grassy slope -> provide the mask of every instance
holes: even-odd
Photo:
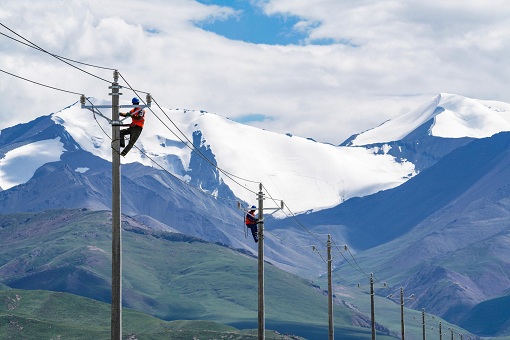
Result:
[[[48,339],[52,338],[73,339],[110,339],[110,305],[98,301],[69,294],[44,291],[4,290],[0,292],[0,339]],[[180,339],[190,339],[194,338],[203,339],[219,338],[240,339],[254,339],[253,331],[241,331],[231,327],[207,321],[165,321],[128,309],[123,309],[123,331],[124,339],[135,336],[139,339],[159,339],[163,338]],[[287,338],[267,330],[267,339],[285,339]]]
[[[166,320],[199,319],[235,325],[239,328],[257,328],[257,263],[256,259],[233,250],[181,235],[152,232],[137,228],[133,221],[124,222],[123,243],[123,305]],[[33,214],[29,213],[0,216],[0,275],[10,287],[29,289],[45,289],[69,292],[106,302],[110,302],[110,233],[111,223],[107,212],[72,211],[65,210]],[[295,329],[309,337],[327,332],[327,306],[326,297],[311,288],[308,281],[282,271],[268,264],[265,273],[266,295],[266,327],[290,333]],[[336,331],[352,338],[371,336],[366,329],[350,326],[354,312],[339,305],[335,310]]]

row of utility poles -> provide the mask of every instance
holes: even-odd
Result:
[[[111,340],[122,340],[122,249],[121,226],[121,185],[120,162],[120,133],[119,108],[132,108],[136,106],[134,105],[119,105],[120,87],[118,83],[119,72],[115,70],[113,76],[114,80],[110,86],[112,99],[112,105],[86,105],[85,95],[80,98],[82,108],[90,110],[108,120],[112,127],[112,249],[112,292],[111,315]],[[265,312],[264,267],[264,199],[263,186],[259,183],[259,191],[257,195],[258,207],[258,314],[258,340],[265,340]],[[332,270],[331,235],[328,235],[327,246],[328,290],[328,340],[334,340],[333,297]],[[371,272],[370,279],[371,312],[372,340],[376,339],[374,299],[374,278]],[[401,288],[400,295],[401,317],[401,332],[402,340],[405,340],[404,317],[404,297],[403,288]],[[109,119],[95,109],[111,108],[113,118]],[[149,93],[146,99],[147,105],[136,105],[138,107],[150,107],[151,99]],[[426,340],[425,333],[425,311],[423,311],[423,340]],[[439,323],[440,340],[442,340],[442,334],[441,323]],[[275,211],[283,208],[283,200],[280,208],[268,208]],[[451,340],[455,338],[451,329]]]
[[[370,279],[370,284],[371,306],[371,318],[372,336],[372,340],[376,339],[375,319],[374,286],[374,278],[371,272]],[[404,291],[403,287],[400,287],[400,307],[401,339],[405,340],[405,331],[404,310],[405,300],[414,298],[414,294],[411,294],[407,299],[404,295]],[[421,322],[422,330],[422,340],[426,340],[426,316],[425,309],[422,309],[422,318]],[[441,340],[446,333],[443,334],[442,323],[440,320],[439,325],[439,340]],[[449,327],[448,329],[451,333],[451,340],[454,340],[454,329]],[[460,339],[463,340],[463,334],[459,332]],[[392,294],[386,297],[392,297]]]
[[[333,301],[334,295],[332,287],[332,274],[331,237],[328,233],[328,239],[326,245],[327,249],[328,289],[328,339],[333,340],[334,338]],[[376,340],[375,304],[374,277],[373,273],[370,273],[370,279],[371,315],[371,339]],[[412,294],[406,298],[404,295],[404,291],[403,287],[400,287],[400,309],[401,339],[405,340],[405,331],[404,310],[405,300],[414,298],[414,294]],[[421,322],[422,330],[422,340],[426,340],[426,316],[425,309],[422,309],[422,318]],[[442,323],[440,320],[439,325],[439,340],[442,340],[444,335],[442,327]],[[454,329],[449,327],[451,338],[450,340],[454,340]],[[463,340],[463,334],[459,332],[460,340]],[[386,297],[392,297],[392,293]]]

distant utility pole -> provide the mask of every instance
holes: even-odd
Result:
[[[376,339],[375,320],[375,313],[374,294],[374,282],[373,273],[371,273],[370,276],[370,284],[371,304],[371,321],[372,335],[371,339],[374,340]]]
[[[258,270],[258,340],[265,340],[265,319],[264,282],[264,230],[263,207],[264,195],[262,191],[263,188],[261,183],[259,184],[258,203]]]
[[[440,320],[439,325],[439,340],[442,340],[442,334],[443,336],[442,331],[442,323]]]
[[[332,277],[332,267],[331,244],[331,236],[332,235],[328,234],[327,246],[327,250],[328,278],[328,299],[329,331],[329,340],[334,340],[334,336],[333,305],[333,300]]]
[[[405,332],[404,313],[404,294],[403,287],[401,287],[400,290],[400,295],[401,313],[401,336],[402,340],[405,340]]]
[[[121,187],[120,164],[120,131],[119,108],[150,107],[151,97],[147,93],[147,105],[119,105],[119,96],[123,94],[118,91],[121,87],[118,83],[119,73],[115,69],[113,75],[114,80],[109,88],[111,89],[112,105],[85,105],[86,99],[83,94],[80,99],[82,109],[86,108],[106,119],[112,126],[112,142],[111,146],[112,152],[112,293],[111,316],[111,340],[122,340],[122,253],[121,230]],[[112,108],[112,119],[109,119],[96,110],[100,108]]]
[[[426,340],[426,331],[425,314],[425,309],[422,309],[422,318],[423,340]]]

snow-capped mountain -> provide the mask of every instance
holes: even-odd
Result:
[[[341,145],[348,146],[357,146],[371,149],[375,154],[390,154],[400,161],[409,161],[415,165],[415,171],[419,172],[429,167],[457,148],[465,145],[475,139],[489,137],[499,132],[510,131],[510,104],[502,102],[473,99],[453,94],[441,93],[419,107],[411,111],[386,122],[377,127],[352,136]]]
[[[247,126],[208,112],[182,109],[147,109],[146,126],[137,144],[150,158],[135,149],[123,160],[124,164],[136,162],[156,168],[161,167],[182,179],[213,193],[220,182],[227,184],[235,196],[249,203],[254,203],[260,182],[273,198],[281,199],[295,212],[311,211],[335,206],[352,197],[360,197],[398,186],[454,149],[474,139],[490,136],[497,132],[510,130],[510,104],[499,102],[470,99],[462,96],[442,93],[418,108],[369,130],[354,136],[340,146],[325,144],[301,137],[279,134]],[[108,161],[111,157],[109,133],[111,129],[107,121],[76,104],[51,115],[52,120],[67,133],[69,141],[63,141],[57,138],[14,144],[2,149],[4,155],[0,160],[0,187],[4,190],[28,181],[41,165],[58,160],[67,151],[81,149]],[[226,173],[218,172],[219,178],[204,178],[204,173],[198,174],[197,164],[191,165],[192,146],[191,141]],[[430,141],[440,137],[441,147]],[[75,171],[87,171],[87,166],[80,166]],[[109,104],[96,100],[94,104]]]
[[[351,138],[348,144],[352,146],[360,146],[393,142],[401,140],[426,123],[430,122],[427,133],[431,136],[445,138],[461,138],[465,137],[476,138],[489,137],[499,132],[510,131],[510,104],[502,102],[472,99],[454,94],[441,93],[436,96],[426,103],[414,110],[388,121],[373,129],[368,130]]]
[[[244,125],[207,112],[175,109],[162,111],[153,108],[147,111],[146,125],[137,145],[150,159],[136,149],[132,150],[128,156],[122,160],[124,164],[137,162],[154,168],[162,167],[180,178],[211,192],[215,191],[220,182],[226,183],[235,196],[250,204],[255,202],[258,183],[262,183],[269,194],[274,198],[283,200],[295,213],[334,206],[354,196],[363,196],[399,185],[415,174],[413,163],[396,161],[391,155],[375,155],[370,151],[363,148],[340,147],[316,142],[304,138],[274,133]],[[52,120],[64,129],[76,144],[75,149],[81,149],[110,162],[111,156],[110,125],[98,115],[94,120],[92,113],[76,104],[51,115]],[[1,187],[5,190],[29,180],[37,168],[45,163],[57,160],[67,151],[63,141],[56,139],[47,139],[21,145],[15,149],[5,151],[0,166]],[[192,164],[192,149],[190,141],[226,173],[219,172],[220,178],[210,178],[208,184],[203,173],[198,173],[197,164]],[[76,171],[86,171],[87,166],[77,166]],[[96,100],[95,104],[107,104]]]

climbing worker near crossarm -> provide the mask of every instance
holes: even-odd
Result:
[[[258,241],[258,228],[257,224],[258,220],[255,216],[255,211],[256,207],[252,206],[250,211],[246,214],[245,221],[246,226],[250,229],[253,236],[255,242],[257,243]]]
[[[119,112],[119,115],[125,117],[131,117],[132,121],[128,128],[120,130],[120,146],[126,148],[121,152],[121,156],[125,156],[130,150],[138,139],[142,132],[145,120],[145,110],[140,107],[134,107],[133,109],[126,113]],[[139,105],[139,99],[135,97],[131,100],[133,105]],[[127,146],[125,146],[125,135],[130,135],[129,142]]]

